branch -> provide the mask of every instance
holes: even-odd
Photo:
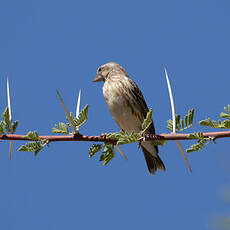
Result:
[[[200,139],[198,138],[191,138],[190,135],[194,133],[181,134],[177,133],[172,133],[174,134],[162,134],[158,135],[150,134],[145,137],[146,140],[189,140]],[[222,131],[218,132],[208,132],[202,133],[204,138],[210,138],[210,137],[214,139],[221,138],[230,137],[230,131]]]
[[[117,140],[112,138],[107,137],[106,135],[96,136],[89,136],[78,134],[74,134],[76,135],[67,135],[63,136],[53,135],[39,136],[39,139],[49,141],[47,142],[68,141],[78,141],[97,142],[107,142],[109,143],[116,144]],[[150,134],[145,136],[145,141],[152,140],[189,140],[200,139],[198,138],[193,138],[189,137],[192,133],[183,134],[175,133],[173,134],[159,134],[161,135],[154,134]],[[210,132],[202,133],[204,138],[210,138],[210,137],[214,139],[221,138],[230,137],[230,131],[224,131],[220,132]],[[34,141],[29,138],[26,138],[25,135],[7,134],[5,135],[0,135],[0,140],[11,140],[30,141]]]

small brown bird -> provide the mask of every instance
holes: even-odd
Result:
[[[103,89],[103,94],[107,105],[112,116],[120,128],[121,130],[129,132],[133,131],[137,133],[141,131],[141,126],[148,112],[148,108],[144,98],[140,90],[134,81],[130,79],[127,73],[118,63],[110,62],[99,67],[97,71],[97,75],[94,80],[94,82],[102,81],[104,82]],[[165,171],[165,167],[162,161],[158,155],[158,146],[154,146],[153,142],[149,141],[142,141],[141,146],[150,174],[155,174],[156,170],[160,169]],[[152,123],[146,132],[146,134],[155,134],[155,129],[153,123]]]

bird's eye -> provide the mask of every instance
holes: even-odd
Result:
[[[101,72],[102,70],[101,66],[98,70],[98,72]]]

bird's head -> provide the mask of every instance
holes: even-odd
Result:
[[[111,62],[107,63],[101,66],[97,69],[97,74],[94,80],[93,81],[93,82],[97,82],[101,81],[105,82],[111,72],[115,70],[122,71],[122,72],[124,71],[125,73],[125,70],[118,64],[114,62]]]

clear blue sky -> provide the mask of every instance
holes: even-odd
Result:
[[[153,118],[158,133],[167,133],[166,122],[171,116],[168,92],[164,75],[164,66],[167,67],[175,96],[177,113],[184,115],[191,108],[195,108],[195,122],[209,117],[217,119],[224,106],[230,103],[229,98],[230,73],[229,69],[230,49],[230,3],[226,0],[202,0],[186,1],[182,0],[142,1],[47,0],[2,1],[0,5],[0,91],[1,99],[0,112],[6,107],[6,75],[10,79],[13,113],[13,117],[21,122],[16,133],[23,134],[30,130],[36,130],[41,134],[51,134],[51,129],[56,122],[66,120],[55,90],[59,89],[69,110],[75,111],[77,91],[82,88],[82,107],[89,103],[89,119],[80,132],[84,134],[93,135],[119,130],[109,113],[102,94],[102,84],[91,83],[99,65],[112,61],[120,63],[140,87],[149,106],[154,108]],[[105,168],[96,158],[88,159],[88,149],[92,143],[52,143],[49,148],[43,150],[36,159],[31,153],[15,151],[21,143],[17,142],[14,146],[13,159],[9,161],[8,152],[9,142],[1,142],[0,167],[0,228],[10,230],[71,229],[175,229],[200,230],[213,229],[215,219],[229,211],[229,207],[222,199],[220,192],[224,187],[229,185],[229,147],[228,138],[213,144],[203,151],[189,154],[188,157],[194,172],[190,174],[174,142],[170,142],[164,147],[160,147],[160,155],[167,168],[166,172],[159,172],[154,176],[149,175],[141,152],[135,144],[122,147],[128,158],[127,162],[119,155]],[[206,130],[195,125],[191,131]],[[182,142],[184,149],[192,143]]]

